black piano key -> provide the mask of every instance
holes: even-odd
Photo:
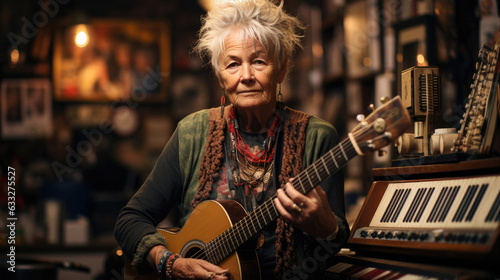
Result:
[[[404,223],[411,222],[411,221],[413,218],[418,207],[422,200],[422,197],[426,189],[420,188],[417,191],[417,193],[410,205],[409,209],[405,216],[403,220]]]
[[[427,222],[435,222],[435,218],[439,208],[444,198],[445,194],[447,188],[443,188],[445,189],[442,189],[435,204],[434,205],[429,216],[427,220]]]
[[[458,222],[460,222],[464,221],[467,212],[468,212],[473,201],[476,196],[477,191],[479,187],[479,185],[472,185],[470,194],[469,195],[469,196],[465,202],[464,208],[462,210],[458,218]]]
[[[472,221],[472,220],[481,201],[487,189],[489,184],[483,184],[478,194],[475,199],[469,212],[465,220],[468,221]]]
[[[476,185],[470,185],[466,194],[463,198],[459,208],[456,213],[454,217],[453,222],[462,222],[472,200],[475,195],[478,186]]]
[[[491,222],[496,219],[497,222],[500,215],[500,191],[497,195],[493,204],[485,219],[485,222]]]
[[[435,187],[433,187],[431,188],[426,190],[427,193],[419,210],[418,211],[414,221],[415,222],[417,223],[421,221],[420,220],[430,200],[435,189]]]
[[[396,192],[396,196],[394,201],[390,208],[387,216],[384,222],[390,222],[391,219],[396,208],[400,201],[403,194],[404,189],[398,189]]]
[[[472,189],[471,186],[469,186],[466,191],[466,192],[461,201],[452,220],[452,222],[456,222],[457,221],[459,216],[462,211],[462,210],[465,206],[465,203]]]
[[[385,209],[384,213],[381,218],[380,222],[385,222],[389,213],[391,208],[394,207],[394,202],[399,191],[400,190],[396,190],[393,194],[393,195],[388,205],[387,206],[386,211]]]
[[[394,223],[396,222],[401,211],[405,204],[408,197],[411,192],[411,189],[406,189],[403,194],[402,199],[401,199],[399,204],[395,211],[393,216],[391,220],[392,223]]]
[[[460,186],[455,186],[450,193],[450,194],[449,198],[439,218],[439,222],[444,222],[449,211],[453,203],[460,188]]]
[[[435,222],[439,221],[439,220],[450,197],[451,192],[452,188],[450,187],[445,187],[444,190],[444,195],[442,200],[437,211],[433,222]]]

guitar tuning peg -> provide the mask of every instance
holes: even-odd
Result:
[[[378,150],[378,156],[381,157],[387,154],[387,151],[385,150]]]
[[[384,104],[386,103],[391,100],[387,97],[382,97],[381,99],[380,97],[380,101],[383,105]]]
[[[356,117],[356,119],[359,123],[360,122],[364,121],[365,117],[366,116],[362,114],[358,114]]]
[[[375,107],[374,104],[370,104],[369,107],[370,112],[371,112],[375,111]]]

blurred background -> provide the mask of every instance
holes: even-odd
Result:
[[[191,53],[200,25],[200,18],[210,7],[209,1],[184,0],[104,1],[86,0],[1,0],[0,5],[0,77],[1,81],[0,190],[0,248],[9,254],[12,231],[8,228],[11,197],[15,197],[15,250],[18,261],[23,257],[76,262],[90,267],[90,274],[67,269],[58,272],[61,279],[120,279],[123,259],[112,234],[116,215],[145,179],[180,119],[194,111],[219,105],[221,90],[206,62]],[[323,118],[335,126],[342,138],[358,123],[356,115],[369,113],[370,104],[380,105],[379,98],[400,95],[400,72],[412,66],[435,66],[439,67],[442,108],[442,123],[458,128],[480,46],[493,40],[499,25],[497,0],[468,1],[448,0],[285,0],[286,10],[302,19],[308,28],[303,39],[303,47],[294,58],[295,68],[282,88],[286,105]],[[349,222],[353,223],[371,183],[371,169],[388,166],[396,155],[393,147],[388,147],[384,156],[372,155],[356,158],[347,165],[345,190]],[[8,183],[15,175],[15,195],[8,193]]]

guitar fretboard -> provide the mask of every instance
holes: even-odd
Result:
[[[208,243],[204,249],[207,260],[214,264],[218,264],[248,240],[258,234],[265,227],[279,217],[279,213],[274,203],[274,199],[276,194],[244,218]],[[293,187],[302,194],[306,194],[328,177],[334,174],[348,163],[347,162],[357,154],[352,144],[349,139],[345,139],[315,162],[300,173],[292,182]]]

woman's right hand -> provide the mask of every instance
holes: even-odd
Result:
[[[172,270],[172,276],[176,279],[215,279],[220,280],[233,279],[228,269],[223,269],[218,266],[208,262],[204,260],[188,258],[179,258],[173,263]]]

